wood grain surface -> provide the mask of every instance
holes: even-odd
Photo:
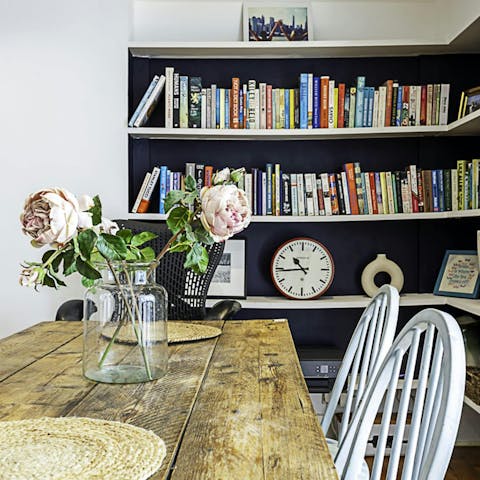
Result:
[[[337,479],[335,469],[310,401],[286,321],[254,320],[238,322],[209,321],[205,323],[224,329],[219,338],[169,345],[169,371],[162,379],[142,384],[116,385],[95,383],[83,377],[81,368],[82,326],[80,322],[45,322],[0,341],[0,421],[49,416],[81,416],[126,422],[154,431],[166,442],[167,456],[160,469],[152,479],[286,479]]]
[[[172,480],[217,479],[336,479],[337,475],[323,434],[320,428],[308,394],[287,322],[283,320],[275,321],[227,321],[211,361],[208,374],[204,381],[186,431],[172,476]]]

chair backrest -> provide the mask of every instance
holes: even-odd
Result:
[[[206,272],[200,275],[184,268],[186,254],[184,252],[178,253],[169,253],[162,258],[156,271],[156,281],[167,290],[169,303],[168,318],[173,320],[178,319],[188,320],[195,319],[204,319],[206,312],[205,306],[207,293],[216,268],[221,260],[224,248],[224,242],[208,245],[209,262]],[[171,237],[171,233],[165,223],[154,223],[132,220],[116,220],[120,227],[129,229],[136,233],[143,231],[151,231],[158,236],[148,244],[158,253]]]
[[[389,461],[385,479],[415,480],[420,479],[439,480],[444,478],[451,456],[461,415],[465,381],[465,354],[462,335],[459,326],[453,317],[435,309],[426,309],[414,316],[400,332],[384,360],[376,376],[369,385],[347,433],[339,447],[335,463],[341,479],[356,479],[361,469],[371,428],[382,404],[383,412],[373,466],[370,478],[376,480],[381,478],[384,461]],[[399,401],[394,427],[390,426],[394,401]],[[406,438],[407,442],[403,466],[400,462],[401,450]],[[385,455],[388,447],[389,458]]]
[[[353,416],[359,405],[369,379],[374,377],[385,355],[393,342],[397,323],[399,306],[399,293],[395,288],[389,285],[383,285],[365,309],[354,331],[348,346],[338,373],[322,423],[322,429],[327,434],[333,418],[341,399],[342,393],[346,387],[346,400],[338,430],[337,439],[340,444],[346,432]]]

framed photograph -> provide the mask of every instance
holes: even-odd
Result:
[[[465,115],[472,113],[480,108],[480,86],[465,91]]]
[[[245,239],[228,239],[225,244],[225,248],[219,264],[215,272],[209,288],[207,296],[210,298],[246,298],[246,243]]]
[[[480,86],[476,86],[478,87],[471,88],[462,92],[461,97],[459,109],[459,113],[458,117],[459,119],[475,111],[480,109]]]
[[[477,251],[473,250],[447,250],[445,254],[439,274],[435,285],[434,294],[439,295],[469,298],[478,298],[480,284],[479,279],[479,267]]]
[[[277,2],[245,2],[243,5],[243,19],[244,41],[305,41],[312,40],[312,36],[309,27],[311,20],[311,12],[309,3],[292,1],[283,3]]]

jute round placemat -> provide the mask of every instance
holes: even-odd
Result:
[[[168,339],[168,343],[175,343],[200,340],[204,339],[213,338],[221,334],[221,329],[206,325],[181,322],[168,321],[167,325]],[[117,332],[116,339],[117,343],[126,343],[130,344],[137,343],[137,339],[133,330],[128,323]],[[108,338],[112,337],[117,328],[114,326],[107,326],[102,331],[102,335]],[[156,338],[155,334],[162,335],[163,332],[159,328],[159,331],[153,331],[150,340],[154,342],[163,340],[160,338]]]
[[[124,423],[76,417],[66,418],[46,418],[0,422],[0,480],[85,480],[89,479],[114,480],[142,480],[148,478],[159,469],[166,454],[166,449],[164,441],[151,431]]]

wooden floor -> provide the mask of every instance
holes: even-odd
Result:
[[[454,450],[445,480],[480,480],[480,447],[456,447]],[[372,457],[367,457],[366,460],[370,470],[373,462]],[[385,472],[382,478],[384,478]]]
[[[455,448],[452,457],[446,477],[446,480],[476,480],[480,479],[480,447],[459,447]]]

